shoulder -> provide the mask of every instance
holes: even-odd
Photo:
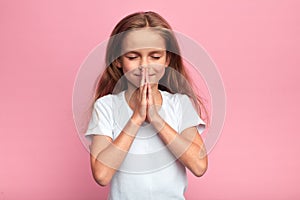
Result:
[[[188,95],[179,93],[172,94],[168,92],[164,91],[163,92],[164,98],[166,106],[170,108],[175,110],[177,112],[189,112],[192,110],[197,110],[196,107],[197,105],[194,104],[194,102]]]
[[[163,100],[165,101],[164,104],[164,105],[173,110],[176,112],[181,111],[185,106],[183,105],[189,104],[191,102],[189,97],[185,94],[177,93],[173,94],[166,91],[160,91],[162,92]]]
[[[112,102],[112,95],[110,94],[103,96],[97,99],[94,104],[94,107],[105,106],[109,106],[110,102]]]
[[[176,103],[181,103],[183,101],[188,101],[191,99],[185,94],[177,93],[173,94],[166,91],[161,91],[162,94],[164,98],[165,99],[171,103],[175,104]]]
[[[121,92],[117,94],[109,94],[101,97],[96,100],[94,104],[94,107],[101,107],[99,106],[104,107],[113,108],[115,103],[121,101],[122,97],[122,92]]]

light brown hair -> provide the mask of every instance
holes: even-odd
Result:
[[[207,111],[201,99],[194,91],[192,82],[187,72],[186,72],[180,52],[179,46],[175,37],[169,24],[163,17],[156,13],[151,11],[145,12],[137,12],[129,15],[122,19],[114,28],[110,36],[106,50],[106,58],[105,62],[107,67],[99,78],[96,85],[96,89],[93,101],[94,102],[99,98],[108,94],[117,93],[127,89],[127,82],[122,78],[124,74],[121,68],[118,68],[116,62],[119,58],[121,54],[122,39],[126,35],[121,33],[127,32],[134,29],[150,27],[156,29],[157,27],[157,32],[163,37],[166,43],[167,58],[170,60],[169,67],[173,70],[167,70],[159,82],[158,89],[172,93],[179,93],[188,95],[193,101],[201,118],[203,118],[201,110],[205,112],[205,116],[208,116]],[[209,118],[207,117],[205,121],[207,123]]]

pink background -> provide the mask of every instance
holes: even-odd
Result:
[[[190,36],[204,46],[218,67],[225,86],[227,97],[227,110],[226,119],[221,138],[209,156],[209,169],[202,178],[196,178],[189,174],[189,187],[186,195],[188,199],[299,199],[300,167],[299,123],[297,115],[300,110],[299,75],[300,29],[299,0],[276,1],[242,0],[220,1],[179,1],[169,0],[163,1],[111,0],[103,2],[99,1],[42,1],[38,0],[16,1],[1,0],[0,5],[0,89],[1,93],[0,116],[0,199],[74,199],[105,199],[107,188],[102,188],[95,183],[92,177],[89,162],[89,155],[77,135],[72,114],[72,92],[77,72],[85,57],[98,43],[107,38],[116,22],[126,15],[136,11],[154,10],[164,16],[176,30]]]

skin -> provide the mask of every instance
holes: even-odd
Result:
[[[177,133],[174,129],[161,118],[158,111],[162,103],[162,97],[158,89],[158,80],[162,77],[169,62],[167,57],[163,38],[149,30],[145,29],[144,30],[130,33],[123,41],[124,52],[117,64],[123,71],[128,81],[128,89],[125,93],[126,101],[133,111],[133,114],[119,135],[114,141],[109,136],[94,135],[91,146],[91,165],[94,178],[99,185],[106,186],[111,180],[113,176],[122,163],[141,125],[145,121],[152,124],[157,131],[159,136],[169,149],[183,165],[187,167],[195,176],[199,177],[203,175],[207,169],[207,156],[203,141],[195,126],[184,130],[181,134]]]

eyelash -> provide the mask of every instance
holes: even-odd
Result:
[[[160,56],[152,56],[153,59],[157,59],[157,60],[161,58]]]
[[[161,58],[161,56],[151,56],[152,58],[157,60]],[[135,57],[126,57],[130,60],[133,60],[137,58],[137,56]]]
[[[138,57],[126,57],[130,60],[132,60],[136,58]]]

